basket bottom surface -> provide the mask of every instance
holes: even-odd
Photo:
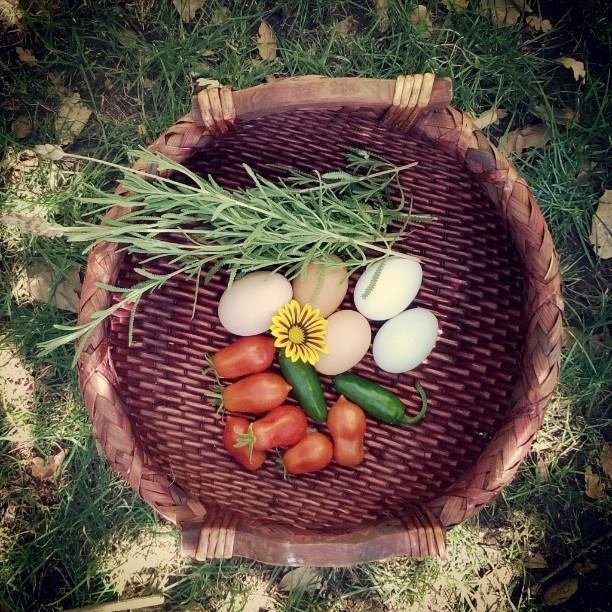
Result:
[[[435,222],[415,227],[397,248],[421,257],[424,283],[413,305],[431,309],[440,321],[440,336],[432,355],[414,371],[397,376],[378,371],[369,353],[353,371],[382,383],[402,397],[410,414],[418,411],[419,401],[413,385],[418,379],[430,398],[427,418],[416,427],[389,426],[368,419],[365,462],[354,469],[333,465],[321,472],[285,480],[272,451],[263,469],[251,474],[237,466],[222,446],[223,419],[205,393],[215,387],[205,357],[233,340],[219,324],[215,309],[227,280],[222,273],[198,289],[193,319],[195,280],[179,276],[139,302],[132,342],[128,347],[128,313],[122,310],[112,320],[111,353],[123,397],[137,436],[158,468],[192,497],[230,509],[245,519],[309,529],[343,528],[375,521],[411,502],[425,502],[438,496],[477,460],[509,408],[524,339],[522,276],[512,244],[495,208],[481,186],[456,160],[430,142],[382,127],[373,112],[340,110],[334,111],[296,111],[241,123],[231,134],[215,140],[185,164],[202,175],[211,175],[227,189],[250,184],[241,164],[248,163],[259,173],[274,178],[279,163],[304,171],[329,171],[343,166],[345,146],[362,147],[399,165],[417,161],[418,165],[401,173],[400,186],[413,212],[435,214]],[[136,257],[126,256],[117,282],[125,287],[137,282]],[[336,400],[328,377],[322,377],[329,404]],[[353,276],[343,308],[352,308]],[[400,192],[394,187],[390,199],[399,204]],[[163,264],[147,265],[153,271],[166,269]],[[374,334],[381,324],[372,324]]]

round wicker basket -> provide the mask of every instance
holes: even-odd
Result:
[[[216,319],[216,305],[226,282],[222,274],[198,289],[195,317],[191,319],[194,279],[177,277],[139,303],[132,345],[128,345],[128,312],[122,310],[92,335],[79,361],[80,383],[99,449],[146,502],[183,531],[183,551],[199,560],[242,556],[281,565],[345,565],[405,554],[416,556],[445,554],[445,530],[469,518],[506,486],[530,448],[558,376],[562,305],[558,260],[543,216],[526,182],[465,114],[450,106],[451,81],[426,74],[389,80],[309,77],[285,79],[237,92],[225,87],[204,89],[194,97],[192,110],[149,146],[232,189],[248,183],[242,163],[273,179],[280,163],[303,171],[329,171],[342,165],[346,146],[362,147],[401,165],[417,160],[418,165],[401,173],[400,183],[415,213],[433,213],[437,221],[414,229],[400,247],[422,258],[425,281],[415,303],[433,310],[440,320],[441,334],[433,354],[417,370],[397,377],[379,372],[368,355],[356,369],[402,395],[410,413],[418,408],[413,385],[418,379],[428,392],[430,411],[417,428],[389,426],[369,420],[364,464],[352,469],[334,465],[321,473],[285,480],[271,460],[260,472],[249,473],[237,468],[220,443],[223,420],[207,402],[204,391],[213,383],[205,374],[204,354],[224,346],[230,340]],[[91,251],[81,297],[80,324],[117,299],[97,283],[128,285],[136,281],[136,259],[107,242]],[[328,378],[323,378],[330,401],[333,397]],[[118,207],[109,214],[117,217],[127,209]]]

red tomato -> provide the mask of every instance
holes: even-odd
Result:
[[[291,387],[280,375],[269,372],[264,372],[253,374],[225,387],[222,394],[224,408],[230,412],[240,412],[257,414],[267,412],[283,403],[287,397]]]
[[[261,336],[244,337],[218,351],[212,358],[212,363],[218,376],[222,378],[236,378],[265,371],[272,365],[275,356],[274,339],[271,337]]]
[[[283,459],[283,463],[287,472],[294,474],[302,474],[317,471],[326,467],[331,461],[333,457],[333,446],[331,441],[324,435],[318,432],[307,433],[302,440],[285,452]]]
[[[364,457],[364,439],[366,428],[366,417],[364,412],[360,407],[341,396],[327,413],[327,426],[332,436],[334,443],[334,459],[338,464],[346,466],[354,466],[360,464]]]
[[[296,444],[303,439],[307,431],[307,419],[303,411],[296,406],[288,405],[281,405],[267,413],[265,417],[259,419],[252,424],[253,448],[259,451],[263,451],[277,447],[288,447]]]
[[[264,462],[266,456],[265,452],[254,450],[251,453],[249,447],[236,447],[240,435],[244,434],[248,431],[250,423],[246,418],[233,416],[228,416],[223,434],[223,442],[224,446],[236,461],[245,468],[250,471],[254,471],[260,468]]]

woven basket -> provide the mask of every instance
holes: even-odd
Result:
[[[414,371],[397,377],[376,370],[369,352],[355,372],[374,378],[403,397],[410,414],[418,409],[414,383],[421,380],[431,405],[426,419],[416,427],[388,426],[368,419],[365,462],[355,469],[333,465],[322,472],[286,480],[271,460],[256,474],[239,469],[221,445],[223,420],[208,403],[203,392],[214,383],[205,373],[204,354],[226,345],[230,339],[217,320],[215,308],[226,281],[222,274],[199,288],[195,317],[191,319],[194,280],[179,276],[139,302],[132,346],[128,346],[128,311],[122,310],[93,334],[79,361],[80,383],[100,451],[148,504],[183,531],[183,551],[199,560],[240,556],[280,565],[345,565],[405,554],[419,557],[445,554],[447,529],[467,519],[495,497],[512,477],[531,446],[558,376],[562,306],[558,260],[543,216],[525,181],[464,113],[450,106],[451,81],[426,74],[389,80],[307,77],[286,79],[237,92],[225,87],[202,90],[194,97],[193,112],[182,118],[149,146],[232,189],[248,183],[241,164],[248,163],[262,175],[274,177],[271,165],[281,163],[305,171],[329,171],[342,166],[346,145],[365,148],[399,165],[418,160],[417,166],[401,173],[401,189],[412,198],[413,212],[435,214],[437,221],[415,228],[399,248],[420,256],[425,280],[414,304],[432,309],[440,320],[440,337],[432,355]],[[99,282],[129,286],[139,278],[133,269],[139,262],[112,244],[102,244],[91,252],[81,297],[80,324],[118,299],[98,286]],[[333,401],[329,378],[322,377],[329,401]],[[117,217],[127,209],[116,208],[110,214]],[[162,263],[151,270],[168,270]],[[351,307],[350,290],[344,307]]]

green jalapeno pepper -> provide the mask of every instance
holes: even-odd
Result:
[[[415,386],[421,398],[422,406],[418,413],[413,416],[408,416],[405,412],[405,406],[396,395],[370,380],[354,374],[342,374],[335,377],[333,381],[336,390],[348,399],[361,407],[366,413],[380,421],[391,424],[415,424],[422,420],[427,410],[427,399],[423,387],[417,382]]]

